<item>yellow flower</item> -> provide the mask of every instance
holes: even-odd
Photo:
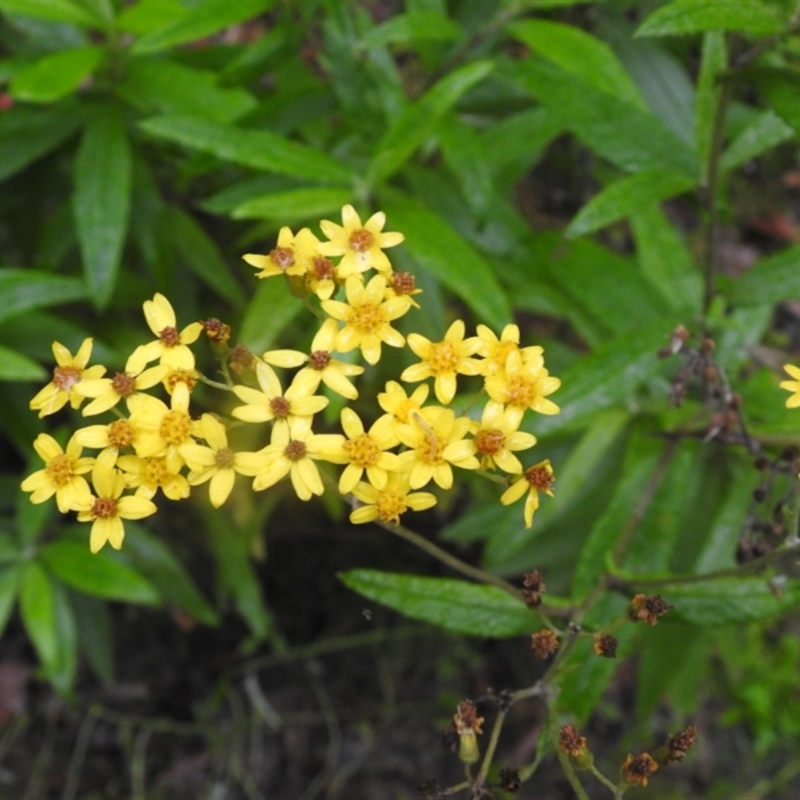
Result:
[[[386,391],[378,394],[377,399],[382,409],[402,424],[407,424],[410,420],[409,415],[412,411],[419,410],[428,397],[429,391],[429,385],[422,385],[416,388],[409,397],[404,389],[397,381],[387,381],[386,386]]]
[[[144,458],[136,455],[123,455],[118,458],[117,465],[124,473],[126,487],[135,489],[135,495],[148,499],[152,499],[160,488],[165,496],[169,499],[175,501],[187,498],[190,493],[190,486],[185,476],[176,471],[170,471],[167,466],[166,458],[162,456]]]
[[[310,356],[295,350],[275,350],[264,353],[263,360],[269,364],[285,368],[293,368],[303,364],[307,365],[295,377],[300,380],[308,382],[312,392],[316,391],[320,382],[325,383],[331,390],[348,399],[357,399],[358,392],[348,378],[363,373],[365,368],[332,358],[339,326],[335,319],[326,319],[312,341]]]
[[[135,446],[139,433],[139,428],[129,419],[123,418],[104,425],[92,425],[77,430],[74,435],[75,439],[81,446],[98,449],[113,448],[117,451],[128,447]]]
[[[522,464],[512,452],[528,449],[536,444],[536,437],[531,434],[517,430],[519,423],[515,415],[507,413],[505,408],[502,404],[489,400],[484,408],[480,424],[473,423],[472,428],[473,438],[454,442],[445,449],[444,457],[456,466],[469,469],[491,469],[497,467],[509,473],[518,474],[522,472]]]
[[[318,379],[308,373],[302,376],[298,374],[284,394],[278,377],[272,368],[263,362],[258,362],[256,366],[256,376],[262,391],[244,386],[235,386],[233,392],[247,404],[233,409],[232,416],[243,421],[257,423],[275,420],[276,428],[302,418],[309,418],[327,406],[329,402],[327,398],[313,394],[319,383]]]
[[[307,228],[303,228],[295,236],[288,227],[281,227],[276,246],[268,255],[246,254],[243,258],[247,263],[261,270],[257,275],[258,279],[281,275],[298,276],[306,273],[313,258],[318,252],[319,239]]]
[[[114,549],[120,550],[124,537],[123,519],[138,520],[155,513],[157,509],[151,500],[138,496],[122,496],[125,486],[125,480],[122,474],[114,468],[116,454],[111,450],[105,450],[98,457],[92,470],[92,481],[97,497],[90,497],[84,508],[78,512],[78,520],[82,522],[93,522],[90,537],[90,551],[96,554],[108,541]]]
[[[520,330],[516,324],[509,324],[505,326],[499,339],[487,326],[479,324],[476,329],[481,345],[478,352],[485,359],[482,365],[483,374],[488,376],[504,370],[510,352],[519,352],[524,363],[541,358],[543,351],[542,346],[530,346],[520,349]],[[539,365],[543,364],[543,360]]]
[[[53,379],[30,400],[29,407],[38,412],[40,418],[58,411],[69,401],[72,408],[78,408],[85,398],[75,390],[85,381],[99,378],[107,371],[103,365],[97,365],[87,368],[93,344],[92,338],[87,338],[82,343],[74,357],[66,347],[58,342],[53,342],[52,349],[57,365],[53,371]]]
[[[519,351],[511,351],[508,356],[504,371],[485,377],[485,388],[491,399],[509,406],[514,418],[521,420],[525,410],[529,408],[542,414],[551,415],[560,413],[559,407],[545,397],[560,388],[561,382],[558,378],[549,376],[548,372],[542,365],[543,361],[540,356],[524,362]]]
[[[136,454],[145,458],[160,456],[165,456],[168,471],[177,473],[184,463],[179,451],[181,445],[191,441],[191,435],[196,431],[196,424],[192,420],[188,412],[190,397],[189,391],[184,383],[178,383],[170,399],[170,408],[161,400],[149,395],[141,394],[134,395],[128,400],[132,423],[142,430],[136,443]]]
[[[320,450],[321,458],[336,463],[347,463],[346,467],[341,475],[338,488],[343,495],[351,492],[366,470],[369,482],[379,488],[385,488],[388,478],[388,472],[400,470],[400,461],[396,454],[384,452],[396,444],[396,437],[390,419],[383,417],[374,423],[366,433],[362,421],[352,409],[344,408],[341,415],[342,426],[347,438],[342,437]]]
[[[387,275],[391,272],[391,265],[388,258],[381,250],[400,244],[405,238],[402,233],[394,232],[382,233],[387,218],[383,212],[374,213],[362,226],[360,217],[351,205],[345,205],[342,209],[342,226],[326,220],[320,222],[321,229],[330,241],[321,243],[318,248],[320,253],[326,256],[343,256],[338,266],[339,278],[346,278],[358,272],[364,272],[372,268]]]
[[[145,365],[157,359],[162,363],[174,368],[193,370],[195,363],[194,355],[188,346],[196,341],[203,329],[202,323],[198,322],[191,323],[179,332],[176,327],[176,317],[172,306],[163,294],[155,293],[153,300],[144,301],[143,308],[147,323],[151,330],[158,338],[150,343],[137,347],[129,358],[126,367],[126,372],[136,376],[144,369]]]
[[[402,347],[405,342],[404,337],[388,323],[402,316],[410,309],[410,301],[408,297],[396,297],[385,301],[386,280],[381,276],[376,274],[365,287],[360,277],[354,275],[347,279],[345,286],[347,303],[331,300],[322,301],[322,307],[325,312],[335,319],[345,322],[345,326],[339,331],[336,341],[336,351],[348,352],[358,347],[369,364],[376,364],[380,359],[382,341],[393,347]]]
[[[465,326],[463,320],[456,320],[449,328],[443,341],[435,343],[416,333],[409,334],[407,341],[410,348],[422,361],[405,369],[401,375],[401,380],[411,382],[421,381],[429,377],[435,377],[435,394],[440,403],[449,404],[455,395],[457,386],[456,375],[460,374],[472,376],[479,374],[478,362],[470,358],[481,347],[481,340],[474,336],[464,340]]]
[[[419,309],[420,305],[413,299],[413,295],[421,294],[423,291],[415,286],[415,277],[410,273],[404,271],[394,272],[389,276],[386,291],[386,298],[390,299],[397,296],[407,296],[412,306]]]
[[[800,407],[800,368],[788,364],[783,367],[789,375],[795,379],[791,381],[784,381],[780,383],[780,388],[787,390],[793,393],[786,401],[786,408],[793,408]]]
[[[408,510],[420,511],[430,508],[436,504],[436,496],[427,492],[410,492],[408,474],[390,473],[386,486],[380,489],[369,483],[358,483],[353,490],[355,497],[363,503],[350,514],[350,521],[355,524],[367,523],[377,519],[389,523],[399,524],[401,515]]]
[[[456,418],[452,409],[443,409],[439,407],[427,407],[410,413],[411,424],[396,426],[396,432],[401,442],[410,449],[400,454],[401,469],[409,473],[409,482],[412,489],[420,488],[432,480],[445,490],[451,488],[453,483],[453,475],[451,466],[444,454],[446,447],[463,438],[469,430],[471,422],[467,417]]]
[[[253,489],[259,491],[268,488],[289,475],[294,489],[300,499],[306,501],[314,495],[322,495],[324,488],[318,469],[314,461],[322,459],[321,452],[323,448],[328,448],[341,438],[337,435],[317,435],[311,431],[310,418],[299,418],[290,425],[274,426],[270,445],[257,453],[241,454],[244,474],[255,474]]]
[[[198,434],[206,441],[208,446],[191,443],[181,445],[180,452],[191,471],[188,477],[189,484],[193,486],[209,481],[209,496],[212,506],[218,508],[227,500],[233,488],[236,473],[240,467],[240,454],[233,452],[228,445],[225,426],[211,414],[203,414],[200,421]]]
[[[552,485],[554,481],[553,470],[549,460],[545,460],[525,470],[521,477],[514,482],[499,499],[503,505],[509,505],[517,501],[528,491],[528,495],[524,508],[524,517],[526,529],[532,527],[534,513],[539,505],[538,491],[542,491],[552,497]]]
[[[150,388],[162,380],[169,371],[169,367],[165,365],[159,365],[137,372],[131,371],[117,372],[113,378],[99,378],[82,382],[74,390],[84,398],[95,398],[81,411],[85,417],[102,413],[116,406],[120,400],[125,399],[136,393]]]
[[[306,289],[314,294],[322,300],[330,299],[342,281],[339,276],[338,267],[324,255],[318,254],[311,257],[305,277]]]
[[[87,481],[81,476],[91,470],[96,459],[81,456],[82,448],[74,436],[69,440],[65,452],[55,439],[47,434],[43,433],[38,435],[33,444],[35,450],[45,463],[44,469],[34,472],[21,483],[21,490],[32,493],[30,499],[33,504],[43,503],[55,494],[58,508],[62,514],[76,509],[92,498]]]

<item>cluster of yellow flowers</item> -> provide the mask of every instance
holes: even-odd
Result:
[[[89,547],[96,553],[108,542],[118,550],[124,541],[123,519],[141,519],[157,511],[153,499],[159,489],[172,501],[187,497],[192,487],[209,481],[210,502],[217,508],[228,499],[237,473],[251,478],[254,491],[267,489],[288,476],[300,500],[324,493],[317,460],[344,466],[337,489],[355,498],[350,520],[357,524],[376,520],[397,523],[404,511],[432,508],[437,497],[421,490],[432,481],[444,490],[453,486],[453,467],[507,472],[504,505],[527,496],[523,519],[530,528],[541,490],[552,495],[553,470],[546,460],[525,469],[516,454],[535,445],[536,437],[519,429],[526,410],[555,415],[560,409],[547,397],[561,385],[544,367],[542,347],[521,347],[519,327],[507,324],[499,337],[484,325],[477,325],[477,336],[465,337],[465,322],[456,320],[439,343],[412,332],[407,339],[390,324],[417,305],[413,276],[393,270],[384,250],[403,242],[403,234],[383,231],[386,215],[377,212],[364,223],[349,204],[342,209],[342,226],[326,220],[319,224],[328,241],[321,241],[306,227],[295,234],[282,227],[276,246],[268,255],[245,255],[245,261],[259,269],[258,277],[285,276],[294,291],[315,294],[326,318],[313,339],[310,353],[271,349],[259,359],[246,353],[245,382],[226,385],[242,403],[231,414],[244,423],[272,423],[269,444],[254,452],[234,452],[228,444],[227,427],[216,414],[204,413],[196,420],[190,414],[191,393],[199,378],[192,349],[204,328],[212,341],[225,347],[224,374],[239,348],[227,349],[228,328],[216,320],[191,323],[179,331],[173,307],[161,293],[144,303],[145,318],[156,339],[133,350],[123,371],[109,379],[103,366],[88,366],[93,340],[85,340],[75,355],[55,342],[53,379],[29,403],[43,417],[69,404],[87,417],[113,410],[114,421],[77,429],[64,450],[53,437],[42,433],[33,444],[45,467],[26,478],[21,486],[36,504],[55,496],[60,512],[77,511],[79,521],[92,522]],[[342,434],[313,432],[313,419],[330,401],[316,393],[321,383],[350,401],[359,395],[351,380],[365,368],[333,357],[357,349],[371,366],[381,358],[382,346],[403,347],[406,343],[420,361],[404,370],[399,380],[412,384],[432,378],[437,404],[426,405],[430,386],[422,383],[409,395],[401,383],[390,381],[376,399],[384,413],[367,429],[357,414],[346,406],[341,413]],[[457,415],[448,407],[457,392],[457,376],[483,376],[486,401],[479,420]],[[169,396],[169,404],[146,392],[161,383]],[[273,368],[298,369],[286,386]],[[84,448],[101,452],[95,457],[83,457]],[[344,299],[332,299],[341,287]],[[123,399],[128,413],[118,410]]]

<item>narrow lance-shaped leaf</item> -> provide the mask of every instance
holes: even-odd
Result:
[[[709,31],[704,35],[701,65],[695,104],[695,142],[702,171],[702,184],[706,185],[708,178],[709,160],[716,123],[721,90],[717,83],[718,76],[727,66],[727,57],[725,35],[720,31]]]
[[[402,167],[420,145],[435,132],[439,120],[458,100],[465,92],[489,74],[493,67],[491,62],[479,61],[465,65],[443,78],[398,118],[376,146],[375,154],[368,169],[368,181],[373,184],[384,181]]]
[[[788,299],[800,298],[800,246],[792,246],[773,256],[768,257],[758,262],[742,276],[733,281],[724,282],[725,294],[732,304],[742,306],[773,305]]]
[[[115,285],[128,226],[132,177],[132,159],[124,122],[120,111],[111,105],[97,110],[84,132],[74,166],[74,185],[73,208],[87,286],[97,307],[102,308],[109,302]]]
[[[0,321],[35,309],[86,298],[87,292],[86,286],[80,279],[55,274],[41,270],[9,268],[0,268]]]
[[[761,0],[675,0],[655,10],[636,31],[635,36],[659,36],[688,34],[716,30],[738,31],[755,35],[766,35],[778,33],[783,29],[783,25],[773,12]]]
[[[0,636],[2,636],[14,605],[16,599],[22,573],[22,567],[18,564],[11,564],[3,567],[0,571]]]
[[[253,198],[236,206],[231,212],[231,217],[235,219],[274,219],[286,223],[304,220],[316,219],[340,210],[344,204],[352,203],[353,193],[349,188],[309,187],[268,194]]]
[[[566,231],[568,238],[577,237],[596,230],[619,220],[633,215],[644,206],[665,200],[687,191],[696,185],[696,180],[672,169],[657,168],[646,170],[624,178],[607,187],[586,204],[571,222]]]
[[[0,345],[0,381],[39,381],[44,379],[47,374],[39,364],[30,358],[20,353]]]
[[[0,0],[0,11],[7,13],[33,17],[58,22],[74,23],[86,27],[97,27],[102,23],[102,18],[97,16],[84,6],[71,0],[9,0]]]
[[[768,109],[760,114],[732,141],[723,155],[720,163],[723,170],[729,171],[759,156],[786,141],[797,136],[797,132],[772,110]]]
[[[340,578],[349,588],[370,599],[388,606],[410,617],[428,622],[445,629],[474,636],[502,638],[531,632],[541,626],[537,616],[527,608],[524,603],[498,588],[454,579],[438,578],[361,569],[340,574]]]
[[[50,665],[56,661],[58,649],[56,623],[56,613],[51,580],[43,568],[36,562],[29,562],[24,566],[20,592],[20,608],[23,623],[43,663]]]
[[[29,66],[19,71],[12,80],[10,86],[10,93],[15,99],[28,102],[49,103],[71,94],[98,66],[104,54],[103,48],[93,46],[65,50],[43,57]]]

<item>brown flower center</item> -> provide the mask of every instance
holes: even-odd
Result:
[[[175,327],[169,326],[161,330],[158,335],[161,342],[167,347],[173,347],[180,343],[179,333]]]
[[[221,469],[230,468],[234,467],[234,452],[228,447],[218,449],[214,454],[214,458],[216,466]]]
[[[95,499],[91,508],[90,512],[93,519],[108,519],[116,517],[118,508],[117,500],[113,498],[102,497]]]
[[[321,256],[313,258],[312,267],[309,272],[314,279],[319,280],[332,279],[335,274],[335,266],[330,260]]]
[[[320,371],[327,367],[332,358],[330,351],[318,350],[312,352],[310,355],[309,363],[312,369]]]
[[[113,391],[122,398],[125,398],[131,395],[135,390],[135,378],[126,372],[117,372],[112,380],[111,385]]]
[[[294,252],[291,248],[277,247],[270,252],[270,259],[276,267],[284,271],[295,264]]]
[[[373,245],[375,236],[369,231],[363,228],[352,232],[349,238],[349,242],[351,249],[361,253],[367,252]]]
[[[113,447],[121,448],[129,446],[132,444],[135,434],[134,428],[128,420],[123,419],[114,421],[108,425],[108,434],[109,444]]]
[[[229,340],[231,331],[230,326],[224,323],[220,320],[216,318],[210,318],[202,322],[205,331],[209,339],[217,342],[224,343]]]
[[[477,451],[482,454],[492,456],[501,451],[505,446],[505,435],[499,430],[491,429],[489,430],[481,430],[475,435],[474,440]]]
[[[271,399],[269,405],[275,417],[280,419],[284,419],[290,414],[290,403],[284,396],[278,396]]]
[[[61,487],[67,484],[72,478],[74,474],[73,469],[73,460],[66,454],[58,454],[48,462],[45,468],[46,473],[57,487]]]
[[[75,366],[58,366],[53,371],[53,383],[58,389],[69,392],[73,386],[80,382],[81,377],[83,370]]]
[[[284,455],[293,461],[298,461],[307,456],[307,449],[304,442],[297,440],[291,440],[284,449]]]
[[[526,479],[532,488],[538,490],[547,492],[551,489],[553,482],[553,476],[552,472],[548,467],[541,465],[536,465],[526,470],[524,474]]]
[[[403,271],[393,273],[391,280],[391,286],[398,295],[411,295],[415,290],[415,278],[411,273]]]

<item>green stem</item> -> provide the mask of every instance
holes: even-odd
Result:
[[[198,380],[210,386],[226,391],[232,391],[232,386],[225,383],[218,382],[211,379],[201,374],[198,374]]]
[[[616,798],[617,796],[618,785],[614,783],[607,778],[592,764],[589,769],[592,775],[596,778],[608,788],[610,789]]]
[[[481,767],[480,771],[476,779],[475,788],[482,788],[484,784],[495,753],[507,711],[500,711],[495,720],[491,735]]]

